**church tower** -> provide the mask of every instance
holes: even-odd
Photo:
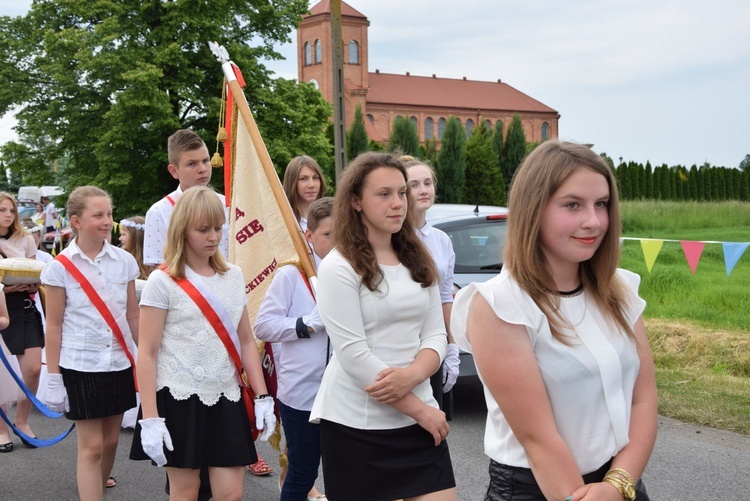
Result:
[[[304,16],[297,31],[297,42],[298,80],[302,82],[313,82],[318,86],[324,98],[329,102],[333,102],[333,83],[331,45],[331,11],[330,0],[323,0],[311,8],[309,15]],[[341,3],[345,107],[347,125],[352,122],[356,105],[360,103],[365,114],[365,98],[369,86],[368,77],[368,28],[370,23],[364,15],[342,1]]]

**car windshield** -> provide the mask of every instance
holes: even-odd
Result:
[[[454,273],[476,273],[497,272],[502,268],[502,255],[506,237],[506,225],[504,221],[491,223],[482,221],[473,224],[441,228],[451,239],[456,257]]]

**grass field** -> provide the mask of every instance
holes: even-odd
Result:
[[[639,241],[625,240],[623,244],[621,266],[642,275],[640,294],[649,303],[644,314],[656,364],[661,413],[684,421],[750,434],[750,247],[742,256],[728,277],[726,273],[722,244],[706,243],[696,274],[692,274],[679,242],[665,242],[652,269],[648,271]],[[625,237],[750,243],[750,204],[734,202],[718,203],[667,202],[645,201],[622,203],[623,232]]]

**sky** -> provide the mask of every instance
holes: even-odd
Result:
[[[472,0],[464,2],[449,0],[348,0],[348,4],[369,18],[369,71],[426,76],[492,81],[499,79],[559,112],[559,139],[591,144],[598,153],[605,152],[616,161],[689,166],[706,162],[716,166],[736,167],[750,151],[748,135],[750,112],[750,45],[746,39],[750,23],[750,3],[746,0],[539,0],[532,2],[517,0]],[[297,78],[295,44],[276,47],[287,59],[266,64],[280,77]],[[0,15],[23,15],[29,10],[31,0],[0,0]],[[0,118],[0,144],[14,138],[12,116]]]

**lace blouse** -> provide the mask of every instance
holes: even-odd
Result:
[[[157,359],[156,391],[167,387],[175,400],[184,400],[196,394],[203,404],[210,406],[216,404],[222,395],[236,403],[240,398],[240,388],[236,369],[219,337],[204,315],[189,296],[163,271],[155,270],[149,277],[143,290],[140,305],[154,307],[167,310],[162,339]],[[247,300],[244,290],[244,278],[239,268],[230,264],[230,270],[222,275],[218,273],[211,277],[201,277],[226,307],[234,326],[238,325]]]

